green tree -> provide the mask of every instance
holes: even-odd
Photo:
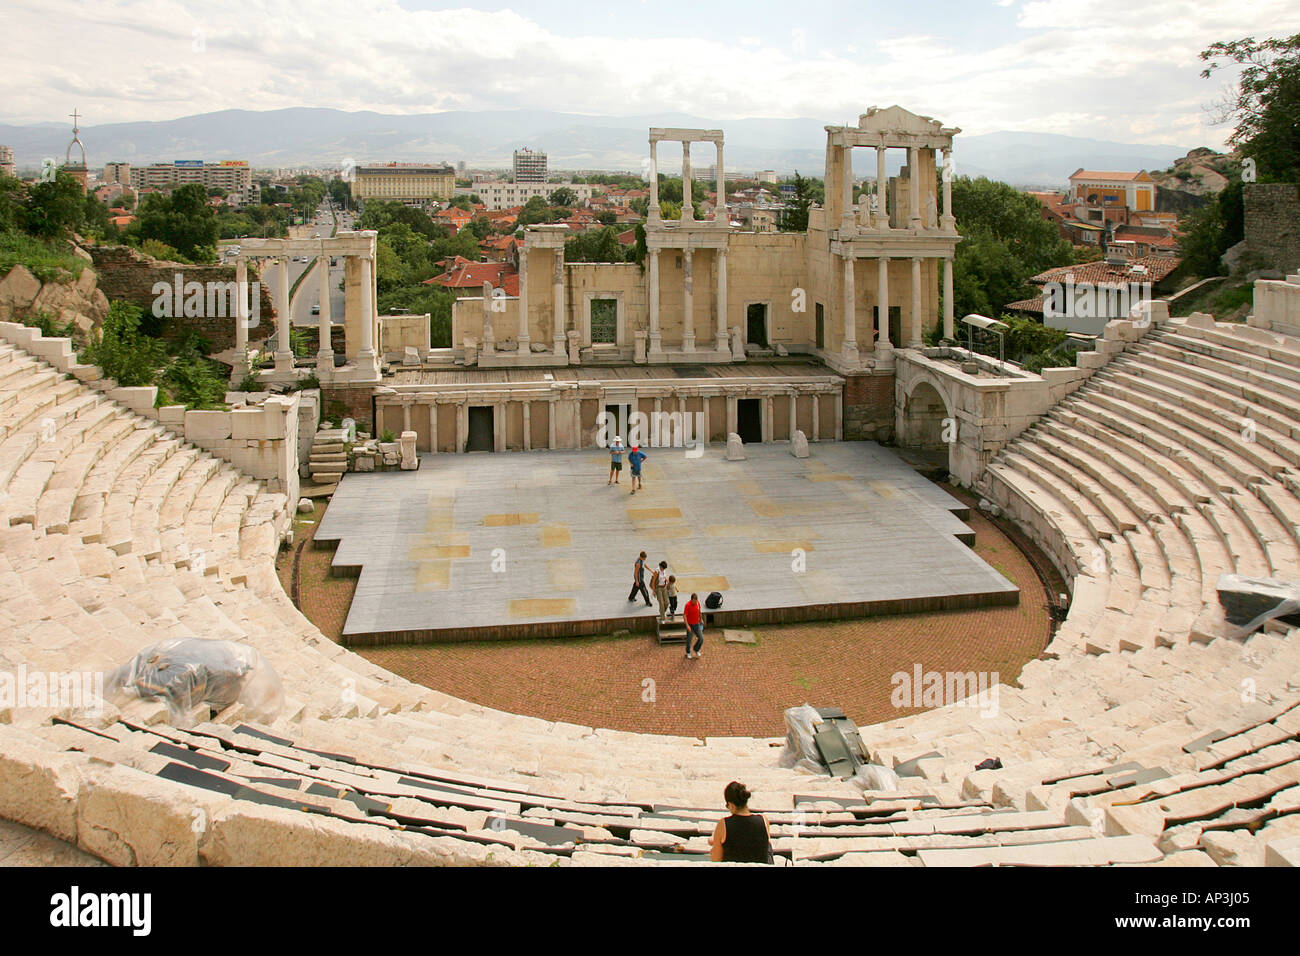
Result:
[[[154,193],[142,203],[135,231],[141,240],[155,239],[172,247],[193,261],[213,261],[207,256],[210,248],[214,252],[218,236],[217,220],[212,207],[208,205],[206,191],[201,184],[193,183],[176,188],[169,197]]]
[[[21,231],[24,226],[26,191],[21,181],[15,177],[0,174],[0,233]]]
[[[814,201],[812,181],[801,176],[796,169],[794,178],[795,194],[792,201],[787,207],[779,222],[779,228],[783,231],[802,232],[808,229],[809,209]]]
[[[1068,242],[1060,238],[1056,226],[1042,217],[1040,204],[1032,197],[1004,183],[981,178],[959,177],[952,182],[953,212],[963,238],[957,247],[954,262],[954,312],[959,316],[974,313],[995,317],[1002,313],[1007,303],[1030,297],[1037,291],[1028,281],[1030,277],[1052,267],[1070,264],[1074,259],[1073,249]]]
[[[1243,155],[1256,161],[1259,179],[1283,182],[1300,180],[1300,33],[1291,36],[1257,41],[1252,37],[1214,44],[1200,53],[1200,59],[1209,64],[1200,74],[1204,79],[1231,63],[1242,67],[1238,83],[1220,107],[1220,119],[1237,124],[1228,142],[1239,148]]]
[[[590,230],[576,235],[565,242],[564,257],[566,261],[582,262],[620,263],[626,261],[626,249],[618,242],[617,233],[613,228],[607,226],[598,230]]]
[[[550,193],[548,197],[549,203],[554,206],[564,206],[571,207],[577,204],[578,200],[578,195],[572,188],[565,186],[561,186]]]
[[[1194,210],[1182,219],[1179,243],[1183,260],[1182,267],[1191,275],[1207,277],[1223,274],[1226,270],[1220,260],[1227,250],[1244,238],[1243,185],[1239,178],[1229,180],[1228,185],[1204,207]]]
[[[85,215],[85,198],[81,184],[66,170],[58,169],[53,180],[34,183],[28,190],[23,219],[25,230],[35,236],[48,239],[67,237],[81,226]]]
[[[539,196],[533,196],[524,204],[516,221],[517,227],[522,228],[535,223],[548,222],[549,208],[545,200]]]

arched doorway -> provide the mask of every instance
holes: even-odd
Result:
[[[950,461],[951,448],[956,439],[957,425],[941,392],[929,382],[921,381],[914,386],[905,403],[899,431],[899,443],[905,447],[921,449],[927,451],[949,451],[946,460]]]

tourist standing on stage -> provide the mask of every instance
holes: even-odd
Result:
[[[634,565],[634,582],[628,597],[628,602],[635,602],[638,591],[644,599],[647,607],[652,606],[645,582],[645,572],[646,552],[641,551]]]

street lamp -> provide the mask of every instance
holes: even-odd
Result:
[[[999,362],[1004,361],[1004,331],[1010,329],[1006,323],[990,318],[976,314],[968,314],[962,320],[968,329],[968,350],[974,355],[973,342],[973,334],[975,327],[990,332],[998,336],[999,346]]]

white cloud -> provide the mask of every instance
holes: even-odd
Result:
[[[975,133],[1004,129],[1056,131],[1097,137],[1217,145],[1226,133],[1201,106],[1218,98],[1219,86],[1199,78],[1198,51],[1217,40],[1292,33],[1300,27],[1294,0],[1262,0],[1215,7],[1193,0],[1173,0],[1148,6],[1127,0],[1029,0],[1016,13],[1018,28],[999,43],[975,51],[933,34],[881,37],[846,24],[845,35],[871,45],[864,56],[841,50],[806,51],[807,35],[791,29],[788,51],[752,36],[638,38],[630,16],[621,35],[563,36],[511,11],[406,11],[394,0],[319,0],[308,7],[285,0],[230,0],[216,7],[191,0],[7,0],[0,22],[8,39],[5,70],[0,73],[0,109],[8,122],[60,121],[76,105],[89,123],[160,119],[229,108],[264,110],[300,105],[404,113],[457,109],[526,108],[616,114],[684,111],[721,120],[743,116],[854,117],[870,103],[902,105]],[[195,30],[202,31],[203,50],[195,52]]]

